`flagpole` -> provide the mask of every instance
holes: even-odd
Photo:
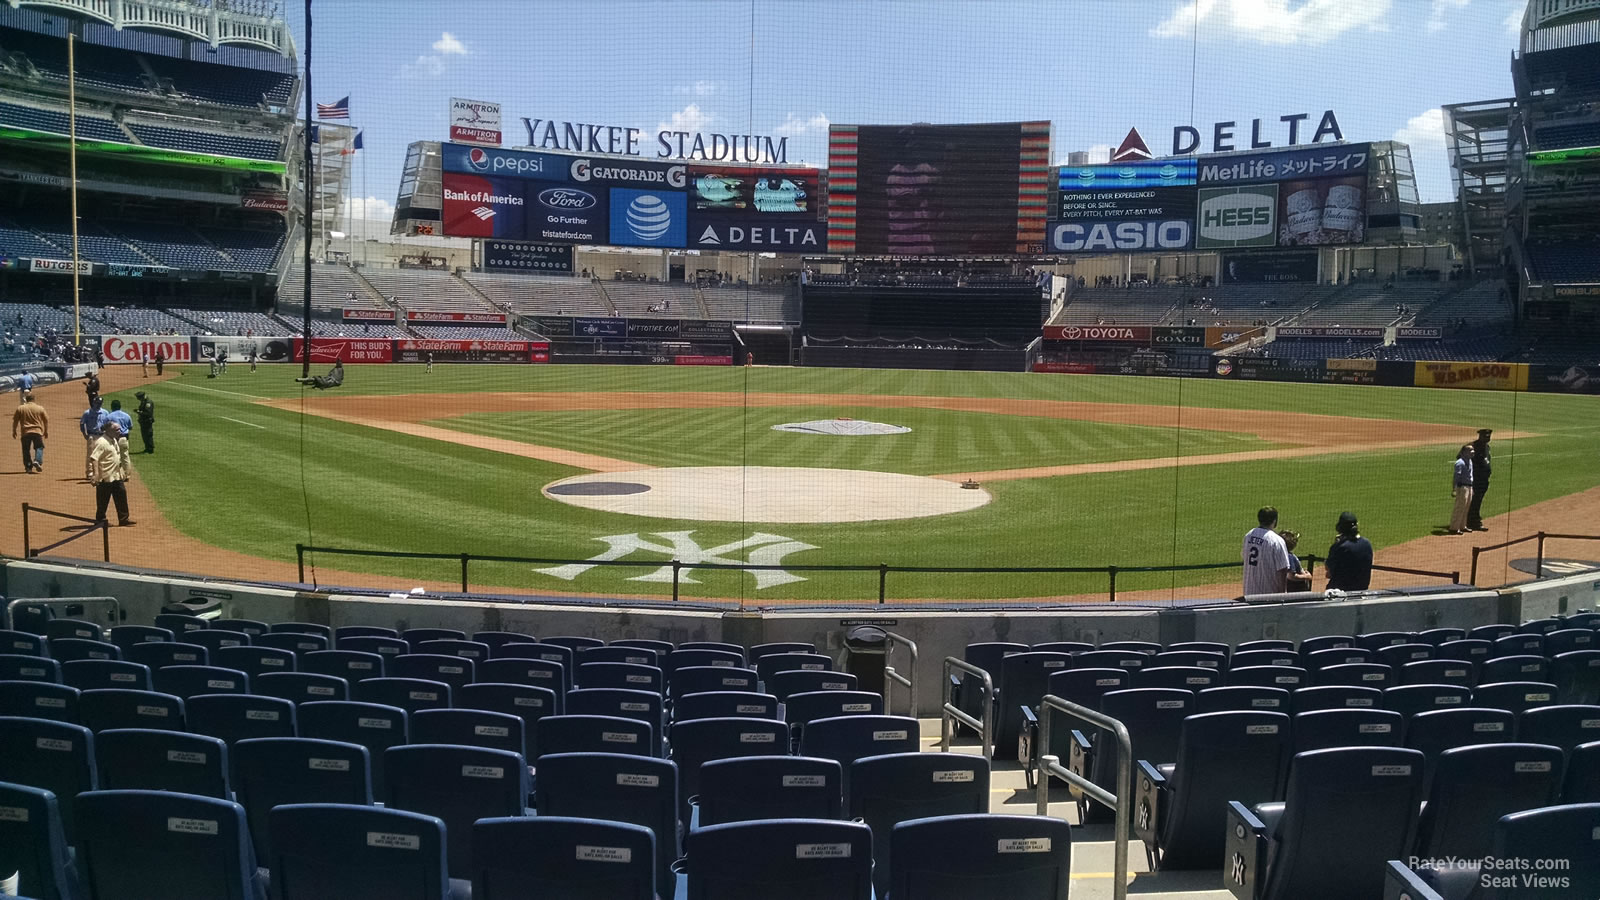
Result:
[[[82,339],[81,325],[80,260],[78,212],[78,185],[76,144],[75,47],[75,36],[70,30],[67,36],[69,88],[69,155],[71,210],[73,302],[74,345],[81,345]]]
[[[363,256],[362,263],[365,268],[368,260],[368,251],[367,220],[369,216],[365,206],[365,201],[368,195],[367,191],[366,170],[364,157],[357,157],[361,164],[362,182],[362,198],[363,218],[362,241]]]
[[[353,255],[348,253],[349,245],[353,231],[353,205],[350,201],[348,187],[346,187],[346,227],[347,257],[353,263]],[[341,166],[342,185],[352,186],[353,182],[349,178],[351,166]],[[354,148],[355,138],[354,133],[350,140],[350,153],[353,157],[355,152]],[[353,158],[350,162],[354,162]]]

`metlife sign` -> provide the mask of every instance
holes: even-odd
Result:
[[[1273,247],[1277,245],[1278,186],[1274,183],[1242,187],[1201,188],[1198,193],[1195,249],[1222,249],[1248,247]]]
[[[1372,153],[1370,143],[1360,143],[1290,149],[1269,152],[1203,157],[1199,158],[1199,180],[1200,184],[1273,182],[1292,179],[1366,175]]]

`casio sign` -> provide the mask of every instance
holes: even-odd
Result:
[[[587,209],[596,206],[597,200],[593,195],[580,190],[569,188],[552,188],[540,192],[538,196],[539,202],[546,206],[559,209],[572,210]]]
[[[1050,250],[1060,252],[1128,251],[1158,249],[1183,249],[1189,247],[1191,238],[1190,222],[1183,220],[1167,221],[1132,221],[1112,223],[1102,222],[1088,225],[1077,223],[1063,223],[1055,225],[1050,231]]]

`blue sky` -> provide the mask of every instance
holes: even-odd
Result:
[[[867,0],[316,0],[313,99],[326,103],[350,94],[354,124],[364,128],[368,214],[387,219],[408,142],[445,136],[449,97],[501,102],[509,144],[525,141],[522,116],[639,127],[651,152],[658,129],[788,135],[790,160],[824,165],[827,124],[1052,120],[1056,155],[1114,145],[1136,125],[1157,154],[1170,151],[1172,126],[1193,123],[1208,135],[1212,122],[1234,120],[1247,140],[1251,118],[1263,118],[1263,133],[1282,143],[1280,115],[1335,110],[1347,140],[1401,139],[1411,143],[1423,201],[1452,199],[1439,105],[1510,95],[1509,65],[1525,0],[1114,0],[874,2]],[[304,47],[298,3],[287,3],[298,42]]]

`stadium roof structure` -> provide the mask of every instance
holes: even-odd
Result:
[[[1529,0],[1523,17],[1520,50],[1525,53],[1564,48],[1589,43],[1600,42],[1600,0]]]
[[[226,44],[253,46],[275,51],[287,57],[296,56],[293,39],[283,15],[279,0],[121,0],[112,4],[101,0],[11,0],[12,5],[58,11],[105,23],[118,30],[134,28],[173,33],[204,41],[214,47]]]

